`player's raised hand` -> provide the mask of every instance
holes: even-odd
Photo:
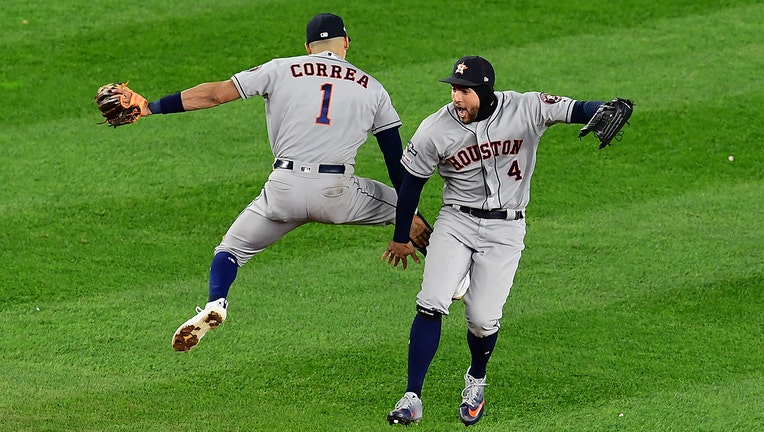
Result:
[[[403,270],[407,269],[408,263],[407,258],[411,255],[412,260],[418,264],[420,263],[420,260],[416,253],[416,250],[413,245],[412,242],[402,243],[391,241],[382,256],[381,259],[389,264],[392,264],[395,268],[402,262]]]

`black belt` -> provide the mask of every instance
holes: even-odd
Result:
[[[488,219],[508,219],[509,210],[488,210],[473,208],[457,205],[451,205],[460,211],[471,215],[479,218]],[[519,220],[524,218],[523,211],[515,211],[514,217],[510,220]]]
[[[319,164],[318,167],[318,172],[321,173],[340,174],[344,174],[345,170],[345,165]],[[283,169],[292,170],[294,166],[294,162],[290,160],[277,159],[273,165],[274,169]]]

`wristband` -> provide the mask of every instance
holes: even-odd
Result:
[[[148,106],[152,114],[166,114],[184,112],[186,111],[183,106],[180,92],[166,96],[158,100],[150,102]]]

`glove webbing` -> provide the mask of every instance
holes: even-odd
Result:
[[[620,140],[623,131],[621,131],[620,135],[616,133],[616,130],[624,124],[624,110],[614,107],[614,112],[605,114],[609,116],[609,120],[602,131],[595,131],[595,133],[601,140],[600,148],[609,145],[612,139]]]

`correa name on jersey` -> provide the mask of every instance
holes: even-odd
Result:
[[[356,76],[358,70],[356,69],[336,64],[329,65],[325,63],[317,62],[306,62],[289,65],[293,77],[297,78],[306,77],[323,77],[333,79],[353,81],[365,88],[368,88],[369,76],[364,74],[359,77]]]

